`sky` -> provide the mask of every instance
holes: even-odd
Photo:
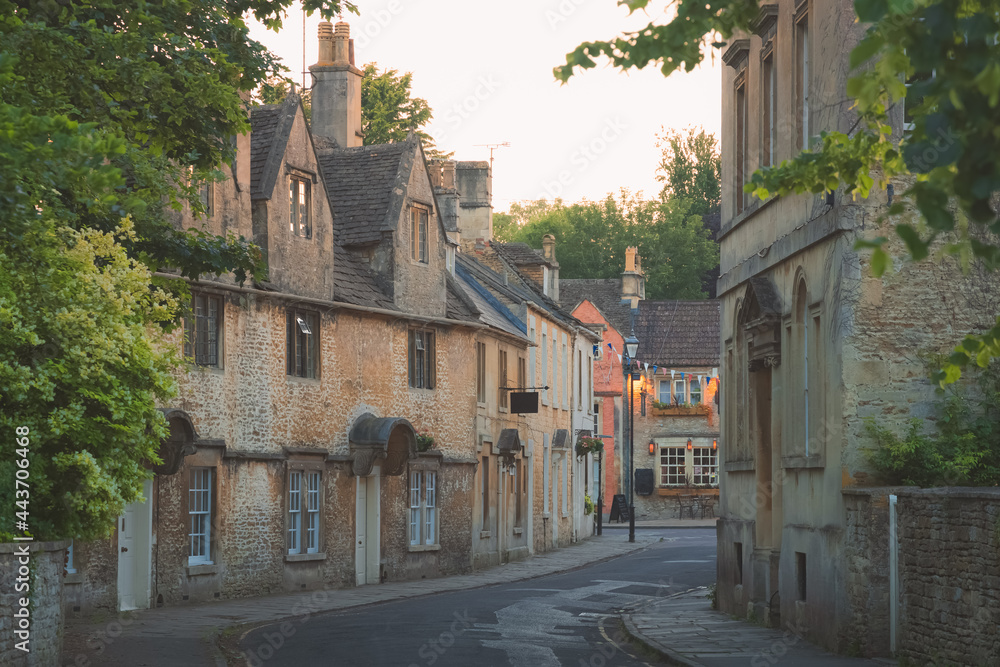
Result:
[[[426,129],[442,151],[453,151],[457,160],[489,160],[489,144],[510,143],[493,151],[493,195],[495,212],[505,212],[513,201],[562,198],[566,202],[601,199],[624,188],[652,197],[660,191],[655,176],[659,155],[656,139],[662,128],[683,130],[689,126],[702,127],[719,138],[722,63],[717,56],[690,74],[676,73],[665,79],[656,66],[624,73],[603,62],[561,86],[551,73],[580,42],[611,38],[664,19],[665,3],[651,2],[651,9],[631,15],[614,0],[507,0],[503,2],[477,2],[470,0],[356,0],[361,16],[345,13],[344,18],[351,26],[357,65],[375,61],[381,68],[413,73],[412,96],[426,98],[435,116]],[[305,41],[302,10],[291,10],[279,34],[251,22],[251,35],[281,58],[297,82],[302,82],[303,46],[306,67],[316,62],[318,13],[305,18]]]

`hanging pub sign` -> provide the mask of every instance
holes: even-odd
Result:
[[[518,414],[531,414],[538,413],[538,391],[532,392],[510,392],[510,405],[511,413]]]

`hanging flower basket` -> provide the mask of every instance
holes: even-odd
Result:
[[[575,448],[577,456],[582,458],[591,453],[597,455],[603,451],[604,445],[603,441],[598,438],[584,437],[580,437],[577,441]]]

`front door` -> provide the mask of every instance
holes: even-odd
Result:
[[[148,499],[151,495],[152,485],[151,479],[144,482],[143,494],[145,501],[128,504],[118,522],[118,588],[119,608],[121,611],[149,608],[151,564],[151,504]]]
[[[357,585],[380,583],[380,506],[379,502],[380,488],[380,468],[375,466],[370,476],[357,478],[356,497],[356,552],[355,556]]]

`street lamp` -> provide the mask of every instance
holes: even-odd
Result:
[[[623,371],[628,374],[629,410],[629,474],[628,478],[629,498],[629,543],[635,543],[634,479],[634,405],[632,380],[636,379],[636,374],[632,373],[632,364],[638,352],[639,342],[634,335],[634,326],[629,336],[624,341],[626,355],[625,359],[627,363],[623,365]]]

